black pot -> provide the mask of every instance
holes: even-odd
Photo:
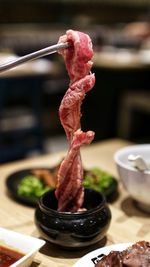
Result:
[[[85,189],[85,194],[83,206],[87,210],[82,212],[58,212],[57,209],[57,199],[56,201],[54,190],[46,192],[39,200],[35,213],[35,222],[40,233],[43,238],[48,241],[52,243],[60,246],[64,248],[81,248],[86,247],[95,243],[103,239],[108,229],[110,223],[111,217],[110,210],[106,202],[105,198],[103,194],[91,189]]]

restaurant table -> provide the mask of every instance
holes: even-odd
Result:
[[[146,240],[150,241],[150,218],[149,214],[144,213],[137,209],[128,194],[123,188],[122,184],[119,179],[113,157],[114,153],[119,149],[130,144],[127,141],[118,139],[110,139],[94,143],[81,149],[81,153],[84,167],[89,168],[96,166],[110,173],[119,180],[119,197],[113,202],[108,204],[111,210],[112,216],[111,224],[104,240],[88,248],[72,251],[63,250],[49,243],[46,244],[36,255],[31,267],[68,267],[73,266],[75,262],[85,254],[102,246],[107,245],[125,242],[135,242],[141,240]],[[63,151],[55,154],[48,154],[34,158],[27,159],[20,161],[4,164],[0,166],[0,226],[12,230],[40,238],[39,234],[34,222],[34,214],[35,208],[24,205],[13,200],[8,194],[5,182],[8,176],[14,172],[27,168],[36,167],[52,167],[60,161],[67,151]]]

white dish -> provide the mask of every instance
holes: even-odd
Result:
[[[119,243],[121,244],[117,244],[104,247],[97,249],[87,254],[77,261],[73,267],[84,267],[82,266],[94,267],[97,262],[101,259],[103,254],[105,255],[109,254],[110,251],[113,250],[121,251],[132,245],[132,243]]]
[[[114,155],[114,160],[116,164],[117,170],[124,187],[129,194],[131,198],[135,200],[136,206],[137,206],[142,210],[148,212],[150,212],[150,170],[146,171],[140,171],[133,167],[129,161],[128,160],[128,156],[131,155],[140,155],[144,160],[149,167],[150,161],[150,144],[138,144],[136,145],[127,146],[116,151]]]
[[[27,267],[31,264],[36,253],[45,243],[45,241],[37,238],[26,235],[0,227],[0,242],[4,244],[6,246],[11,247],[15,250],[17,250],[26,255],[21,258],[21,259],[17,261],[9,267],[19,267],[19,266],[23,267]]]

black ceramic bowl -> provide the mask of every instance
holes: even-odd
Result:
[[[111,218],[110,208],[107,205],[105,198],[103,194],[91,189],[85,189],[85,194],[83,206],[87,210],[83,212],[57,212],[57,201],[55,197],[54,190],[46,192],[39,200],[36,208],[35,215],[35,222],[42,238],[52,243],[60,246],[64,248],[68,248],[72,249],[79,248],[84,248],[88,246],[96,243],[104,238],[109,226]]]

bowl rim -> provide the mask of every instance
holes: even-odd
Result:
[[[130,170],[136,172],[140,172],[137,170],[129,164],[127,164],[121,161],[120,159],[120,155],[122,155],[128,151],[130,152],[132,150],[133,152],[133,149],[138,150],[139,148],[143,148],[147,150],[150,150],[150,144],[146,143],[148,144],[139,144],[126,146],[120,149],[115,152],[113,157],[116,164],[128,170]],[[146,171],[143,173],[150,174],[150,171]]]
[[[61,212],[54,209],[52,209],[48,207],[43,204],[43,199],[45,196],[46,195],[53,191],[53,192],[56,190],[50,190],[43,194],[40,198],[37,204],[37,206],[40,206],[41,210],[48,215],[50,215],[50,212],[51,210],[51,214],[55,215],[56,217],[59,213],[59,217],[71,219],[73,217],[71,216],[80,217],[78,216],[83,217],[89,214],[91,214],[98,210],[99,209],[101,209],[105,206],[103,205],[107,205],[106,199],[103,193],[97,191],[93,189],[85,188],[85,190],[92,191],[93,191],[98,194],[102,196],[101,197],[102,200],[100,204],[91,209],[83,211],[71,212]]]

